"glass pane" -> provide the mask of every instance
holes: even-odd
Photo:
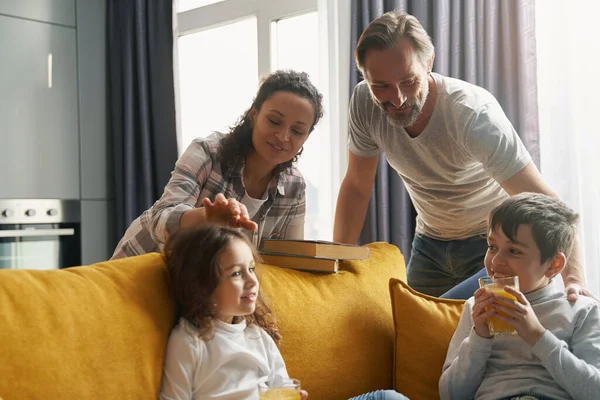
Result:
[[[258,84],[257,32],[256,17],[179,37],[178,48],[179,57],[178,61],[181,110],[182,146],[179,150],[183,152],[194,138],[207,136],[216,131],[225,131],[232,126],[251,103]]]
[[[204,6],[211,4],[221,2],[225,0],[176,0],[176,9],[178,13],[186,11]]]
[[[333,216],[331,195],[330,191],[331,183],[330,143],[327,134],[327,128],[323,129],[327,120],[323,119],[304,145],[304,150],[298,164],[307,184],[307,212],[305,230],[305,238],[331,240],[333,225]],[[308,73],[314,85],[323,92],[319,76],[319,45],[318,12],[312,12],[303,15],[282,19],[273,23],[272,30],[274,34],[273,41],[273,67],[277,69],[292,69]]]

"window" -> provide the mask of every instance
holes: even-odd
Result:
[[[251,102],[258,84],[256,17],[250,17],[243,20],[181,36],[178,45],[180,113],[182,132],[180,154],[195,137],[207,137],[214,131],[225,132],[228,126],[232,125]],[[239,67],[243,64],[244,68]]]
[[[179,116],[180,154],[195,137],[205,137],[214,131],[222,131],[235,122],[250,104],[260,79],[276,69],[287,68],[308,72],[314,85],[323,93],[325,102],[325,116],[306,143],[298,167],[304,176],[307,184],[307,211],[305,229],[305,238],[328,240],[332,239],[334,207],[340,180],[340,153],[347,151],[345,141],[340,139],[339,130],[332,128],[339,126],[340,112],[333,106],[339,97],[330,95],[331,76],[340,76],[337,72],[329,72],[330,60],[337,56],[328,43],[338,46],[328,34],[331,27],[322,0],[179,0],[177,19],[176,79],[179,89],[178,110]],[[230,88],[235,85],[234,94]],[[347,91],[347,84],[342,90]]]

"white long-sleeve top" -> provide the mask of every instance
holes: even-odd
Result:
[[[168,342],[160,396],[160,400],[204,399],[237,400],[258,399],[257,385],[260,379],[266,376],[273,380],[277,377],[287,378],[288,376],[283,359],[273,339],[261,328],[252,324],[247,326],[245,321],[235,324],[227,324],[217,320],[215,335],[211,340],[205,341],[198,336],[197,328],[183,317],[172,331]]]
[[[471,315],[474,302],[473,297],[467,301],[456,331],[450,343],[439,385],[441,399],[474,399],[481,400],[496,399],[523,393],[533,393],[559,400],[600,400],[600,306],[592,299],[581,295],[575,303],[570,303],[563,292],[551,284],[526,295],[538,319],[547,330],[532,347],[519,336],[498,336],[491,338],[482,338],[475,332]]]

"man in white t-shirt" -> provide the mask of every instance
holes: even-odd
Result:
[[[334,230],[334,241],[354,244],[358,239],[369,202],[377,167],[379,152],[385,153],[389,163],[400,175],[418,213],[416,231],[410,261],[407,267],[408,283],[417,290],[431,295],[465,299],[472,296],[477,287],[476,277],[484,274],[483,259],[487,249],[486,230],[488,212],[509,196],[526,191],[557,195],[544,181],[520,139],[495,98],[484,89],[466,82],[432,73],[434,49],[428,34],[416,18],[404,13],[390,12],[374,20],[361,35],[355,51],[356,62],[365,79],[355,87],[350,106],[349,119],[349,164],[338,196]],[[563,276],[572,302],[581,293],[586,294],[581,253],[577,243]],[[451,292],[445,292],[466,280]]]

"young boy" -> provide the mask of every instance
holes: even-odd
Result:
[[[441,399],[507,399],[578,399],[600,399],[600,317],[599,304],[591,298],[582,295],[574,304],[568,301],[563,291],[550,282],[564,267],[576,234],[577,215],[560,201],[541,194],[523,193],[511,197],[491,212],[489,217],[488,248],[484,263],[490,277],[518,276],[520,291],[505,286],[505,291],[515,296],[516,301],[503,298],[481,288],[467,301],[456,331],[450,343],[439,385]],[[491,336],[487,326],[487,319],[492,316],[511,324],[519,334],[514,336]],[[497,311],[502,311],[509,316],[504,316]]]

